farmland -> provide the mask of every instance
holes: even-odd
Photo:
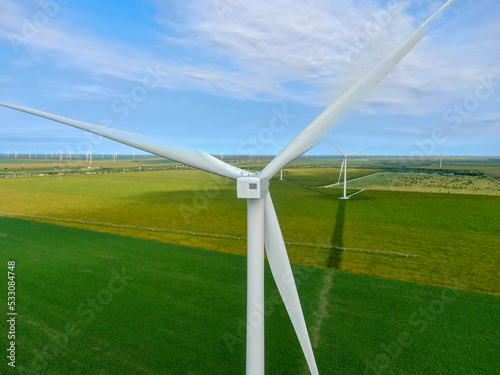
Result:
[[[419,172],[408,172],[402,173],[386,172],[351,182],[348,187],[356,189],[366,189],[421,192],[440,193],[470,194],[491,195],[500,195],[500,183],[492,178],[484,175],[474,176],[461,174],[457,171],[444,174]]]
[[[326,189],[318,187],[337,180],[339,170],[334,168],[296,168],[285,170],[285,181],[273,180],[271,190],[284,236],[293,263],[354,273],[442,286],[454,278],[460,279],[463,289],[500,294],[497,271],[500,216],[498,197],[485,195],[445,194],[387,191],[367,191],[357,195],[347,202],[337,199],[341,194],[340,189]],[[242,255],[246,254],[245,234],[245,201],[236,199],[235,185],[230,181],[193,170],[167,170],[159,171],[65,176],[52,176],[5,179],[0,184],[1,212],[6,213],[37,216],[34,220],[181,245]],[[376,173],[380,169],[352,169],[350,178]]]
[[[38,164],[8,167],[7,172],[20,177],[0,179],[0,261],[17,260],[18,287],[18,361],[20,373],[123,373],[216,374],[241,373],[245,365],[246,255],[246,201],[237,199],[234,182],[159,159],[136,162],[131,160],[95,162],[92,166]],[[456,178],[470,178],[472,190],[462,191],[449,173],[431,167],[385,167],[383,163],[398,164],[397,160],[352,159],[349,179],[363,178],[348,183],[348,194],[369,188],[347,200],[340,200],[341,187],[323,188],[338,181],[340,160],[299,159],[283,172],[284,180],[273,179],[270,189],[290,256],[320,373],[371,374],[495,374],[499,328],[498,245],[500,241],[500,198],[481,184],[485,181],[498,186],[489,174],[496,166],[457,166],[456,171],[471,170]],[[270,374],[307,374],[306,365],[288,317],[266,265],[266,371]],[[449,192],[433,192],[428,180],[418,184],[414,177],[427,176],[448,185]],[[403,192],[393,188],[395,177],[414,176],[400,183],[409,184]],[[248,169],[261,169],[263,160],[241,160]]]
[[[10,218],[0,218],[1,263],[14,258],[17,263],[19,303],[18,308],[18,367],[16,373],[67,374],[71,373],[218,374],[243,373],[245,357],[244,343],[246,261],[243,256],[203,250]],[[339,271],[301,266],[293,266],[304,311],[310,330],[320,373],[371,374],[494,374],[498,368],[498,296],[464,291],[460,279],[449,280],[450,289],[352,274]],[[270,272],[266,267],[266,374],[306,374],[305,363],[285,310],[276,295]]]

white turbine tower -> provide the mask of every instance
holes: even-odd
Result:
[[[89,163],[91,166],[92,162],[92,155],[95,150],[91,150],[93,151],[88,151],[89,159]]]
[[[342,175],[342,171],[344,171],[344,182],[343,197],[340,199],[349,199],[346,195],[347,174],[347,161],[348,157],[367,151],[372,149],[374,148],[370,148],[365,150],[352,153],[348,154],[346,154],[338,147],[332,142],[329,139],[328,142],[340,152],[344,157],[344,159],[341,166],[341,170],[339,175],[339,179],[338,183],[340,183],[340,180]]]
[[[154,138],[150,142],[141,136],[79,121],[16,105],[0,103],[2,106],[42,117],[105,137],[138,149],[160,156],[215,174],[236,180],[238,198],[247,199],[247,329],[246,375],[264,375],[264,277],[264,247],[267,253],[269,263],[273,276],[293,325],[311,373],[318,374],[315,360],[286,249],[276,214],[268,188],[269,182],[279,170],[314,147],[324,139],[330,131],[337,127],[350,112],[399,62],[424,36],[426,27],[434,18],[454,0],[449,0],[423,24],[400,43],[331,104],[296,137],[260,172],[254,173],[233,166],[204,152],[193,150],[181,150],[159,145]]]
[[[63,151],[61,150],[58,151],[60,156],[60,161],[64,160],[63,159]]]
[[[274,140],[272,141],[275,147],[277,148],[278,152],[281,152],[281,150],[274,141]],[[280,179],[278,180],[282,181],[283,179],[283,175],[282,171],[283,172],[281,168],[280,171]]]
[[[29,155],[29,159],[31,159],[31,156],[32,152],[30,151],[28,153]]]
[[[18,155],[18,151],[15,151],[15,159],[17,159]]]
[[[38,151],[34,150],[35,158],[36,160],[37,156],[37,152]]]
[[[439,159],[439,168],[442,168],[443,157],[446,155],[441,154],[434,159],[435,160]]]
[[[136,156],[135,150],[132,151],[133,158],[135,161],[135,154]]]
[[[113,159],[114,163],[116,163],[117,155],[118,157],[118,152],[116,152],[113,148]]]

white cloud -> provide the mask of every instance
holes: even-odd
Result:
[[[160,67],[162,79],[159,86],[167,89],[198,90],[240,98],[284,98],[324,105],[332,96],[342,91],[379,58],[405,36],[443,2],[431,0],[408,1],[391,13],[386,1],[368,0],[303,1],[293,0],[278,0],[270,2],[262,0],[244,1],[207,0],[200,2],[157,2],[158,20],[167,30],[158,38],[168,48],[184,48],[185,58],[175,58],[121,41],[103,39],[78,26],[53,17],[24,47],[33,55],[32,64],[43,55],[59,67],[86,72],[92,82],[76,89],[84,100],[90,93],[105,98],[115,95],[98,82],[104,77],[139,84],[151,68]],[[455,21],[464,15],[451,16],[440,27],[411,52],[367,101],[375,106],[370,111],[382,106],[386,112],[421,114],[440,111],[444,103],[463,98],[476,84],[478,77],[487,72],[499,77],[500,37],[496,20],[481,25]],[[22,5],[14,0],[0,0],[0,38],[7,42],[9,33],[19,33],[23,19],[32,17],[36,8],[35,2]],[[354,47],[359,52],[349,55],[346,46]]]

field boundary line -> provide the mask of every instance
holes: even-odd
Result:
[[[179,234],[185,234],[195,236],[200,236],[222,238],[237,240],[245,240],[248,238],[224,234],[214,233],[209,233],[188,231],[163,228],[156,228],[130,225],[126,224],[119,224],[81,220],[66,218],[58,218],[43,216],[24,214],[1,212],[0,210],[0,215],[7,216],[12,216],[34,218],[47,220],[68,222],[84,224],[107,226],[118,228],[122,228],[139,229],[153,231],[160,231]],[[352,251],[359,252],[376,253],[394,255],[403,256],[407,258],[412,257],[420,257],[420,255],[390,251],[369,249],[340,247],[332,245],[327,245],[307,243],[289,242],[284,241],[286,245],[291,245],[309,247],[316,247],[328,249],[335,249],[343,251]]]

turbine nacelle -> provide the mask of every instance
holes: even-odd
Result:
[[[241,177],[237,179],[237,197],[244,199],[258,199],[264,197],[268,193],[269,187],[269,182],[267,178],[260,175],[258,175],[251,177]]]

